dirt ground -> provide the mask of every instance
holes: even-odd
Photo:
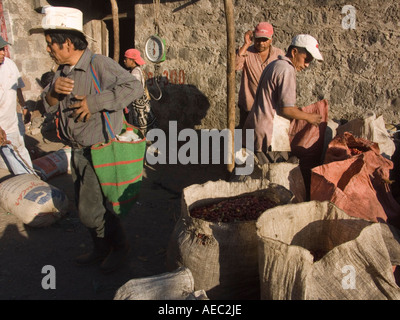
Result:
[[[145,165],[144,167],[144,173],[140,196],[129,214],[122,219],[131,245],[131,249],[127,260],[123,267],[114,273],[107,275],[101,273],[98,265],[85,267],[75,266],[73,259],[91,248],[91,241],[85,227],[80,223],[74,203],[71,177],[68,173],[51,178],[48,183],[64,191],[69,199],[70,205],[69,213],[63,218],[49,227],[35,228],[27,226],[11,213],[0,210],[0,300],[111,300],[119,288],[131,279],[156,275],[166,272],[166,254],[169,239],[180,213],[181,190],[186,186],[211,180],[226,179],[226,165]],[[65,145],[57,141],[52,132],[43,135],[37,132],[33,133],[27,130],[26,143],[34,158],[60,149]],[[42,289],[42,279],[48,274],[42,268],[48,265],[54,266],[56,274],[56,289]]]

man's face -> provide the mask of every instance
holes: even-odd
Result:
[[[0,64],[3,64],[5,59],[5,47],[1,48],[0,49]]]
[[[57,43],[52,43],[51,37],[47,34],[45,38],[46,40],[47,46],[46,50],[49,54],[52,59],[59,65],[66,64],[70,55],[65,41],[61,49]]]
[[[272,42],[272,39],[266,38],[254,38],[254,46],[257,52],[262,52],[268,50]]]
[[[292,51],[292,62],[295,67],[297,71],[301,71],[307,68],[313,59],[313,57],[306,51],[302,52],[300,51],[296,48],[295,47]]]
[[[133,59],[132,59],[125,57],[124,58],[124,62],[125,66],[129,69],[133,69],[136,65],[136,64]]]

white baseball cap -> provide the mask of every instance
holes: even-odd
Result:
[[[57,29],[58,30],[70,30],[77,31],[83,33],[83,14],[79,9],[68,7],[46,6],[42,8],[42,11],[45,15],[42,20],[41,26],[38,26],[31,29],[30,30],[31,33],[36,32],[42,32],[45,30]]]
[[[299,34],[301,35],[296,35],[293,39],[291,45],[304,48],[311,54],[314,59],[319,60],[323,60],[323,58],[319,50],[319,46],[318,42],[315,38],[310,35],[306,34]]]

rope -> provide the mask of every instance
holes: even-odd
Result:
[[[99,93],[101,92],[101,88],[99,80],[97,76],[97,74],[92,63],[93,59],[94,59],[95,55],[93,55],[90,64],[90,69],[92,77],[92,81],[94,85],[96,92]],[[108,111],[103,111],[103,115],[105,120],[105,124],[107,128],[108,132],[111,137],[111,139],[115,139],[115,134],[111,124],[111,122]]]
[[[159,34],[159,25],[158,21],[160,12],[160,0],[153,0],[154,19],[155,34]]]
[[[149,90],[149,93],[153,100],[159,101],[162,97],[162,91],[159,85],[160,79],[156,79],[161,77],[159,75],[159,71],[160,65],[158,64],[156,65],[155,66],[155,71],[154,75],[155,83],[160,93],[158,98],[154,97]]]
[[[154,20],[155,34],[160,35],[159,23],[158,23],[160,12],[160,0],[153,0]],[[159,85],[159,83],[160,79],[157,79],[158,75],[160,66],[157,64],[155,67],[155,71],[154,75],[155,83],[160,93],[158,98],[154,97],[149,91],[149,94],[153,100],[159,101],[162,97],[162,91]]]
[[[34,175],[38,178],[41,179],[39,175],[37,174],[36,170],[29,165],[21,155],[18,150],[16,146],[14,146],[11,142],[10,146],[11,145],[14,151],[19,157],[22,161],[28,170],[26,171],[31,171],[33,175]]]

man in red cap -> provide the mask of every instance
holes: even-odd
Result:
[[[257,88],[261,74],[265,67],[271,62],[277,59],[279,55],[284,55],[284,51],[278,48],[272,46],[272,39],[274,31],[272,25],[267,22],[261,22],[256,26],[254,31],[250,30],[245,33],[243,46],[237,51],[236,60],[236,64],[235,71],[242,70],[241,86],[239,92],[238,103],[240,111],[240,120],[239,127],[243,128],[244,123],[252,107]]]
[[[154,114],[151,109],[150,100],[150,96],[146,84],[146,80],[144,72],[141,66],[145,64],[145,62],[141,56],[139,50],[135,49],[128,49],[124,55],[124,63],[134,78],[140,81],[144,90],[144,95],[140,98],[132,102],[125,110],[127,114],[127,121],[131,124],[139,128],[145,134],[151,129],[156,128],[156,118]]]
[[[125,52],[124,59],[124,63],[131,73],[137,80],[141,81],[141,82],[144,87],[144,80],[143,73],[140,67],[141,66],[145,64],[145,62],[142,58],[138,49],[129,49]]]

